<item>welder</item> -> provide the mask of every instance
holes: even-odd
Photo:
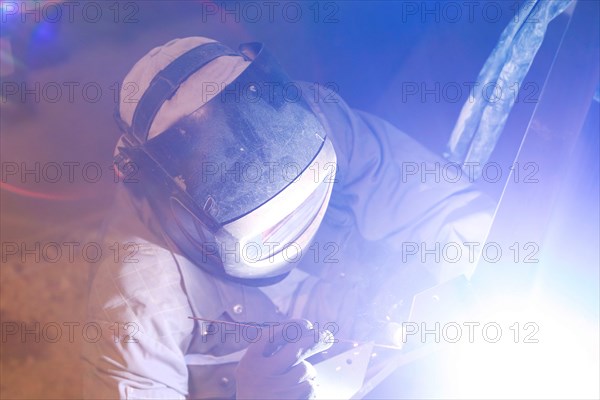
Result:
[[[372,115],[352,109],[334,92],[291,80],[264,46],[258,43],[241,44],[236,51],[209,38],[193,37],[174,40],[147,53],[124,78],[116,117],[122,134],[115,151],[115,166],[124,179],[105,227],[105,242],[135,249],[129,258],[105,260],[95,268],[89,297],[88,318],[112,334],[116,321],[123,330],[120,341],[108,334],[85,347],[87,398],[309,398],[315,394],[315,369],[308,358],[332,346],[333,339],[373,340],[387,321],[403,321],[414,293],[456,276],[471,273],[475,262],[403,262],[400,256],[404,243],[465,242],[483,240],[490,221],[491,202],[464,181],[401,179],[403,164],[433,166],[443,161],[394,126]]]

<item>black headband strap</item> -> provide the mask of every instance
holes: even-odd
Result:
[[[216,58],[223,56],[242,56],[226,46],[217,42],[212,42],[195,47],[182,55],[176,59],[158,73],[152,80],[148,88],[142,96],[137,106],[133,116],[132,125],[132,130],[135,137],[143,143],[147,138],[152,123],[162,104],[173,96],[181,84],[195,72]]]

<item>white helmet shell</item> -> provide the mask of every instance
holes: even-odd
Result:
[[[236,79],[246,68],[251,63],[240,56],[223,56],[215,59],[191,75],[179,88],[172,98],[165,101],[155,117],[150,129],[148,139],[154,138],[183,116],[190,114],[199,108],[220,92],[214,90],[215,84],[221,89]],[[184,53],[198,46],[216,41],[212,39],[203,37],[190,37],[181,39],[175,39],[162,46],[155,47],[137,62],[126,76],[121,87],[120,96],[119,112],[122,119],[127,125],[131,126],[135,110],[142,96],[148,88],[151,81],[159,72]],[[206,93],[207,84],[211,84],[211,91]]]

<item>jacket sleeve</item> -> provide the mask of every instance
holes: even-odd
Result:
[[[104,247],[112,249],[97,267],[92,281],[88,306],[87,339],[84,344],[83,355],[85,368],[84,375],[84,397],[96,399],[112,398],[183,399],[188,393],[188,373],[184,355],[190,339],[194,324],[187,317],[192,314],[181,280],[181,276],[170,252],[137,236],[119,235],[119,225],[111,230],[117,234],[108,237],[126,238],[107,243]]]
[[[350,109],[338,95],[326,91],[314,108],[320,113],[336,150],[338,161],[336,183],[332,197],[332,206],[349,210],[362,237],[367,241],[380,242],[389,254],[389,258],[400,275],[408,273],[414,278],[422,282],[424,287],[441,283],[462,274],[471,275],[477,262],[478,254],[489,230],[495,205],[491,199],[475,189],[467,177],[454,165],[433,154],[409,136],[385,121],[367,113]],[[457,258],[455,253],[460,250],[461,255]],[[479,245],[468,244],[474,242]]]

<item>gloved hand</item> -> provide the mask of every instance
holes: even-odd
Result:
[[[314,367],[304,359],[333,346],[333,336],[328,330],[315,331],[308,320],[292,320],[270,328],[262,328],[261,338],[256,342],[250,345],[236,368],[237,399],[308,399],[314,396],[313,380],[316,374]]]

